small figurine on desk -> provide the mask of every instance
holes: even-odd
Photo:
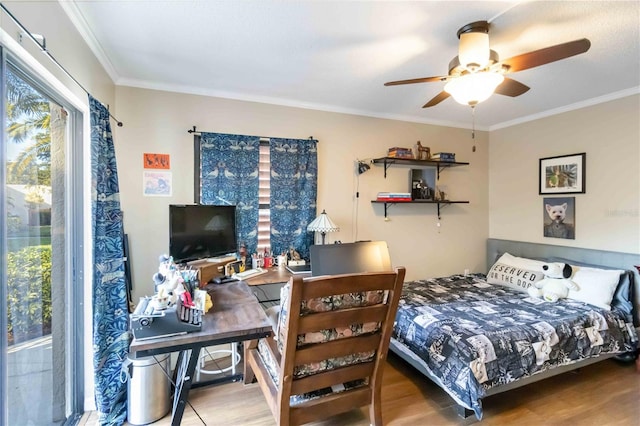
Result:
[[[177,269],[172,257],[165,254],[160,256],[159,259],[160,264],[157,273],[154,274],[152,278],[154,282],[156,292],[161,299],[168,298],[167,306],[173,306],[176,302],[178,297],[186,291],[182,274]]]
[[[241,262],[240,266],[241,270],[244,270],[249,268],[248,263],[249,258],[245,243],[241,243],[238,253],[240,262]]]
[[[294,248],[290,248],[289,253],[289,260],[295,260],[293,261],[300,260],[301,260],[301,256],[300,255]]]

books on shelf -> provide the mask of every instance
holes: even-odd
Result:
[[[434,161],[442,161],[455,162],[455,153],[439,152],[431,155],[430,159]]]
[[[403,158],[412,159],[414,158],[412,149],[410,148],[397,147],[393,147],[388,149],[387,157],[396,158]]]
[[[397,202],[404,201],[412,201],[411,194],[407,192],[379,192],[377,195],[377,201]]]

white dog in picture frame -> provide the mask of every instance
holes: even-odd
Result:
[[[566,218],[566,212],[569,204],[565,202],[557,205],[545,204],[545,209],[548,215],[551,220],[550,224],[544,226],[544,236],[549,237],[569,239],[575,239],[575,231],[573,225],[563,222]]]

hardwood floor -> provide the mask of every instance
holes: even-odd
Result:
[[[640,426],[640,373],[636,372],[635,364],[621,364],[611,359],[581,369],[544,380],[509,392],[488,397],[483,402],[484,416],[480,424],[493,426],[514,425],[563,425],[580,426],[601,425]],[[437,386],[417,373],[406,363],[391,353],[385,370],[382,396],[384,424],[392,426],[441,425],[468,425],[478,423],[475,417],[464,419],[457,416],[452,399]],[[231,383],[220,386],[195,389],[190,394],[190,402],[201,418],[197,416],[190,407],[186,408],[182,423],[186,426],[209,425],[258,425],[271,426],[275,424],[265,400],[256,384],[245,386],[239,383]],[[313,424],[317,426],[340,425],[369,426],[367,410],[363,408]],[[84,426],[98,425],[96,413],[86,413],[80,424]],[[170,424],[170,415],[152,424],[162,426]]]

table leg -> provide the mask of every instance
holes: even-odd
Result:
[[[180,351],[176,366],[177,371],[174,395],[172,418],[171,425],[176,426],[180,425],[186,404],[188,400],[188,396],[193,380],[201,347],[193,347],[195,348]]]

